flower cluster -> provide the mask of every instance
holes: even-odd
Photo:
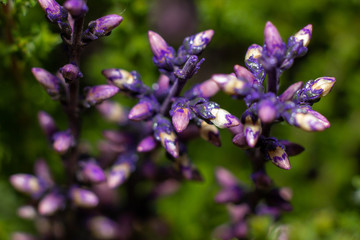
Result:
[[[59,102],[68,118],[68,128],[60,130],[52,116],[44,111],[38,112],[38,121],[52,149],[61,157],[66,178],[64,183],[56,183],[45,160],[40,159],[35,162],[34,174],[14,174],[9,179],[14,188],[30,196],[29,204],[18,208],[18,215],[23,218],[34,220],[40,236],[37,238],[25,233],[14,233],[13,240],[52,239],[145,239],[141,228],[150,229],[159,236],[164,234],[165,223],[153,211],[155,199],[175,192],[182,180],[203,180],[199,171],[193,164],[187,152],[187,140],[199,136],[217,147],[221,145],[219,128],[228,128],[233,134],[233,143],[248,152],[253,168],[252,179],[254,187],[245,187],[225,168],[217,168],[215,175],[222,189],[215,197],[215,202],[227,204],[232,219],[231,223],[220,227],[216,231],[216,235],[223,239],[245,239],[248,234],[248,217],[255,214],[268,214],[277,219],[283,211],[290,211],[291,191],[287,188],[277,188],[265,171],[265,165],[269,160],[278,167],[287,170],[291,168],[289,158],[300,153],[305,149],[297,144],[270,136],[271,125],[283,121],[307,131],[322,131],[330,126],[329,121],[311,107],[330,92],[335,82],[335,77],[321,77],[304,83],[300,82],[291,85],[282,94],[278,94],[281,74],[292,66],[294,59],[305,54],[312,34],[312,26],[308,25],[292,36],[285,45],[274,24],[268,22],[265,27],[265,42],[263,46],[252,44],[245,55],[245,67],[235,65],[233,74],[215,74],[208,80],[193,86],[183,93],[183,88],[198,71],[204,60],[200,55],[209,44],[214,34],[214,30],[206,30],[185,38],[177,51],[158,34],[152,31],[147,32],[153,56],[153,62],[160,72],[158,82],[151,87],[144,84],[138,72],[112,68],[101,71],[108,84],[80,88],[79,82],[84,76],[80,69],[80,54],[87,45],[96,39],[107,36],[122,22],[122,17],[116,14],[108,15],[92,21],[84,29],[84,17],[88,10],[85,0],[66,0],[62,7],[54,0],[38,0],[49,22],[57,24],[69,55],[69,61],[53,74],[42,68],[33,68],[31,72],[52,99]],[[80,141],[81,129],[81,113],[94,106],[106,120],[117,123],[119,130],[103,130],[103,138],[98,143],[98,156],[92,156],[89,146]],[[247,108],[239,119],[209,99],[220,91],[245,102]],[[119,93],[138,99],[138,103],[130,109],[108,99]],[[176,166],[158,164],[156,151],[161,144],[167,156]],[[139,190],[138,186],[145,182],[153,187]],[[125,184],[119,199],[117,188]]]
[[[242,99],[245,103],[247,108],[241,116],[241,124],[236,127],[230,129],[234,136],[233,144],[248,151],[253,167],[253,173],[251,177],[254,184],[254,189],[246,189],[242,186],[238,185],[231,173],[224,169],[217,169],[217,179],[223,190],[216,196],[215,200],[220,203],[232,203],[228,210],[233,218],[232,224],[223,228],[218,231],[222,239],[243,238],[247,233],[246,219],[252,214],[267,214],[277,218],[281,212],[291,210],[289,194],[275,187],[265,170],[265,162],[270,161],[279,168],[287,170],[291,168],[289,157],[299,154],[305,149],[301,146],[286,140],[280,140],[270,136],[271,125],[285,121],[289,124],[307,131],[323,131],[331,125],[324,116],[312,109],[312,105],[330,92],[335,82],[335,77],[320,77],[314,80],[310,80],[305,83],[297,82],[288,87],[282,94],[278,94],[281,74],[292,66],[295,58],[303,56],[306,52],[312,33],[312,25],[308,25],[289,38],[287,44],[284,43],[277,29],[271,22],[267,22],[264,31],[265,40],[263,46],[254,44],[249,47],[245,56],[245,64],[247,68],[238,65],[234,65],[234,73],[228,74],[214,74],[210,80],[217,84],[220,89],[227,94],[237,99]],[[266,76],[266,88],[263,84]]]
[[[228,128],[236,126],[240,124],[240,120],[222,108],[216,103],[208,99],[220,89],[213,81],[207,81],[201,84],[195,86],[181,96],[181,91],[187,82],[196,74],[204,60],[198,57],[210,42],[214,33],[213,30],[207,30],[185,38],[182,44],[177,51],[167,44],[165,40],[158,34],[152,31],[148,31],[149,42],[154,55],[153,61],[161,74],[157,83],[151,88],[145,85],[142,81],[139,73],[135,71],[129,72],[123,69],[107,69],[102,72],[110,84],[119,88],[119,91],[139,99],[139,102],[128,112],[128,119],[135,121],[143,121],[148,128],[143,130],[146,134],[140,142],[137,148],[138,152],[146,152],[154,150],[159,141],[168,153],[169,158],[173,159],[180,168],[184,177],[192,179],[193,175],[188,173],[189,165],[189,160],[186,153],[186,148],[181,138],[194,132],[201,137],[217,146],[220,146],[220,141],[218,128]]]

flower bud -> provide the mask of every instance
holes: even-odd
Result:
[[[64,154],[74,145],[75,141],[73,136],[72,135],[70,130],[65,130],[67,131],[58,132],[53,135],[53,149],[60,154]]]
[[[127,113],[125,108],[118,103],[117,102],[109,101],[105,101],[95,107],[97,108],[97,109],[103,117],[107,120],[111,122],[116,122],[114,123],[122,124],[126,123],[128,119],[127,117],[128,113]]]
[[[82,16],[88,12],[88,8],[85,1],[83,0],[67,0],[64,4],[65,9],[72,15],[72,17],[76,18],[77,17]]]
[[[60,70],[61,73],[66,80],[70,81],[74,81],[78,79],[83,77],[83,75],[80,71],[79,67],[77,65],[73,64],[65,64]]]
[[[32,72],[37,81],[40,83],[47,92],[53,99],[57,99],[60,95],[60,81],[58,78],[47,71],[41,68],[32,68]]]
[[[154,113],[156,110],[156,104],[154,104],[152,100],[149,98],[148,98],[145,97],[140,99],[139,103],[134,106],[130,111],[128,115],[128,117],[130,120],[141,121],[139,120],[144,120],[151,117]]]
[[[312,26],[313,25],[309,24],[306,26],[294,35],[295,41],[299,42],[302,41],[303,41],[303,46],[306,47],[307,47],[310,41],[312,34]]]
[[[119,186],[123,183],[124,183],[126,179],[130,176],[131,172],[135,170],[135,164],[137,160],[137,155],[133,154],[124,154],[126,155],[121,155],[110,169],[108,173],[107,179],[107,183],[110,188],[115,188]]]
[[[311,87],[310,86],[311,90],[315,91],[322,90],[322,92],[320,95],[320,97],[323,97],[327,95],[332,89],[336,81],[334,77],[321,77],[316,79],[315,79]]]
[[[37,214],[37,213],[34,207],[30,205],[26,205],[17,209],[17,215],[23,219],[34,220]]]
[[[169,154],[175,158],[179,157],[179,146],[176,134],[173,132],[168,133],[164,131],[159,134],[160,138],[160,141],[162,145]]]
[[[98,183],[102,182],[106,180],[106,178],[105,174],[103,170],[96,162],[92,161],[88,161],[80,163],[81,168],[80,175],[83,181],[94,183]]]
[[[10,177],[10,182],[15,189],[26,194],[31,195],[35,197],[37,197],[43,193],[45,189],[45,188],[40,180],[36,177],[32,175],[28,174],[15,174]]]
[[[116,86],[123,90],[125,89],[125,85],[129,85],[133,83],[135,80],[132,74],[129,72],[125,70],[121,69],[116,69],[112,68],[114,69],[106,69],[102,71],[102,74],[111,82]]]
[[[47,186],[51,187],[54,185],[54,181],[50,171],[49,167],[44,159],[39,159],[35,161],[34,168],[34,172],[37,177]]]
[[[246,137],[244,131],[243,131],[241,132],[240,132],[234,136],[232,140],[233,144],[243,149],[245,149],[249,147],[247,143]]]
[[[276,142],[270,147],[268,147],[267,156],[272,162],[274,164],[278,167],[283,169],[288,170],[291,168],[289,158],[288,160],[288,156],[286,153],[284,146],[283,147],[280,143]]]
[[[236,186],[232,188],[226,188],[217,193],[217,194],[215,197],[215,202],[220,203],[226,203],[237,202],[241,200],[244,195],[244,191],[238,186]]]
[[[166,64],[167,59],[170,58],[170,59],[174,57],[173,51],[172,50],[168,45],[164,39],[158,34],[152,31],[148,31],[148,35],[150,46],[154,55],[154,58],[161,64]]]
[[[148,152],[152,150],[156,147],[157,143],[155,138],[151,135],[141,140],[137,147],[137,151],[140,152]]]
[[[300,128],[306,131],[322,131],[331,126],[329,122],[324,116],[317,112],[309,108],[309,109],[294,110],[292,113],[290,118],[286,116],[285,118],[288,122],[290,124]]]
[[[55,0],[38,0],[38,2],[41,7],[45,12],[47,17],[51,22],[55,22],[56,23],[57,21],[66,20],[67,16],[67,14],[66,10],[59,5]]]
[[[44,216],[50,216],[65,206],[65,200],[63,196],[57,193],[53,192],[48,194],[39,202],[38,209],[39,214],[40,214]]]
[[[260,118],[254,118],[249,114],[244,117],[244,133],[248,144],[251,148],[255,147],[260,136],[262,131],[261,123]]]
[[[269,123],[273,122],[276,118],[277,114],[277,110],[275,104],[270,100],[264,100],[259,103],[258,115],[261,120],[261,122],[265,123]]]
[[[201,53],[206,47],[210,42],[214,34],[214,31],[210,29],[210,30],[203,31],[196,34],[187,38],[186,37],[184,41],[186,46],[187,44],[189,49],[188,51],[188,54],[193,54],[197,55]]]
[[[181,131],[185,130],[189,123],[191,116],[190,109],[185,107],[184,108],[178,107],[174,110],[174,111],[172,115],[172,122],[175,129],[178,133],[183,132]]]
[[[107,15],[100,18],[94,21],[91,21],[88,26],[89,31],[97,37],[102,37],[107,35],[110,34],[113,29],[114,29],[122,22],[123,18],[121,16],[114,14],[110,14],[112,15]]]
[[[97,85],[99,86],[89,87],[84,91],[86,91],[86,95],[84,103],[85,106],[88,107],[98,104],[112,97],[116,94],[118,93],[119,89],[118,87],[110,85]]]
[[[231,74],[214,74],[211,79],[219,86],[221,90],[230,95],[238,95],[236,94],[242,95],[246,94],[247,91],[249,87],[247,82],[238,78]]]
[[[12,232],[11,239],[12,240],[36,240],[38,239],[34,237],[34,236],[27,233],[18,232],[14,232],[13,234]]]
[[[223,109],[219,108],[213,108],[210,113],[216,117],[209,120],[219,128],[227,128],[236,126],[240,124],[240,123],[239,119],[232,115],[230,113]]]
[[[108,218],[103,216],[92,217],[88,222],[88,227],[90,230],[93,236],[97,239],[101,239],[105,240],[110,239],[115,239],[119,234],[118,230],[119,228],[115,222]]]
[[[86,208],[91,208],[97,206],[99,202],[98,197],[91,191],[78,187],[72,187],[69,193],[70,198],[75,205],[79,207]]]
[[[286,47],[276,27],[269,21],[266,24],[264,32],[265,38],[265,47],[267,51],[267,53],[271,56],[277,57],[282,57],[285,52],[286,48]]]
[[[231,172],[226,169],[222,167],[217,167],[215,171],[215,176],[218,183],[221,187],[226,188],[232,188],[238,185],[238,181],[234,175]]]
[[[52,136],[58,129],[55,122],[51,116],[44,111],[39,111],[38,114],[38,118],[39,124],[41,128],[49,140]]]
[[[283,101],[288,101],[292,99],[296,92],[302,87],[303,83],[301,81],[296,83],[295,83],[290,86],[279,96],[279,100],[285,102]]]
[[[258,82],[256,78],[254,76],[249,70],[244,67],[239,65],[235,65],[234,67],[234,71],[237,78],[242,80],[246,80],[248,83],[253,84],[257,83],[258,85]]]
[[[205,121],[201,121],[200,130],[200,137],[216,146],[221,146],[221,142],[218,128],[215,126],[211,124],[209,124]]]
[[[247,50],[246,54],[245,55],[245,62],[249,61],[251,58],[254,59],[259,59],[262,55],[263,48],[259,45],[255,44],[252,44]]]

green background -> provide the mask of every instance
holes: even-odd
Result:
[[[284,90],[291,83],[313,79],[323,76],[334,76],[337,81],[332,92],[313,107],[330,120],[332,127],[320,133],[308,133],[282,123],[273,129],[273,135],[283,139],[287,139],[303,145],[306,150],[301,155],[290,158],[292,169],[287,172],[270,164],[266,168],[277,185],[290,187],[293,191],[293,211],[274,224],[265,217],[252,218],[250,222],[251,238],[256,239],[276,239],[277,228],[286,227],[291,239],[360,239],[360,68],[360,0],[303,0],[281,1],[256,0],[250,1],[228,0],[167,1],[123,0],[88,1],[90,11],[86,16],[87,22],[113,12],[124,17],[123,23],[108,37],[92,43],[83,54],[81,69],[84,74],[83,85],[104,84],[105,80],[101,73],[102,69],[115,67],[138,71],[149,86],[156,81],[158,74],[153,64],[147,37],[147,30],[159,32],[173,47],[178,47],[184,37],[206,29],[214,29],[215,33],[212,42],[203,55],[206,59],[194,81],[204,81],[215,73],[230,73],[234,64],[242,64],[247,47],[253,43],[263,45],[263,31],[266,21],[271,21],[278,29],[284,40],[309,23],[313,24],[313,34],[307,55],[295,61],[295,65],[282,76],[280,90]],[[8,239],[9,234],[14,230],[32,231],[32,224],[16,217],[16,208],[26,202],[26,198],[13,190],[8,181],[9,175],[20,172],[31,173],[34,160],[40,157],[47,159],[57,178],[62,178],[62,168],[59,157],[50,149],[37,123],[37,112],[43,109],[52,115],[63,130],[66,126],[66,117],[58,103],[52,101],[31,75],[31,67],[43,67],[53,72],[66,63],[66,55],[56,28],[45,20],[44,14],[35,1],[17,0],[0,5],[0,205],[0,239]],[[219,188],[214,179],[214,170],[216,166],[228,167],[243,183],[249,183],[250,165],[245,153],[231,144],[231,135],[225,130],[221,130],[223,147],[217,148],[201,140],[194,140],[189,147],[189,155],[200,170],[206,180],[201,183],[185,182],[176,193],[159,201],[157,205],[157,212],[164,217],[171,227],[168,239],[211,239],[213,229],[229,220],[224,206],[214,203],[213,198]],[[101,135],[101,130],[116,128],[101,119],[93,108],[85,113],[82,138],[94,146]],[[239,117],[244,109],[244,103],[219,93],[214,99],[233,114]],[[121,97],[115,97],[125,105],[130,106],[135,102]]]

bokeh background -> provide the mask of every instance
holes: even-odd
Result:
[[[264,217],[255,217],[250,220],[252,239],[275,239],[277,227],[286,227],[291,239],[360,239],[360,56],[360,0],[303,0],[281,1],[255,0],[250,1],[228,0],[105,0],[101,1],[88,1],[90,11],[87,15],[87,22],[113,12],[124,17],[123,23],[108,37],[92,43],[83,54],[81,67],[85,76],[82,85],[102,84],[106,80],[101,74],[102,69],[115,67],[138,71],[146,83],[151,84],[157,80],[158,73],[152,62],[152,57],[147,38],[147,31],[152,30],[161,34],[171,45],[178,47],[184,37],[206,29],[215,29],[215,34],[211,44],[204,53],[206,60],[194,81],[204,81],[215,73],[231,73],[234,64],[243,64],[244,54],[251,43],[263,44],[263,28],[269,19],[278,28],[284,40],[309,23],[313,24],[313,34],[307,55],[295,61],[295,65],[282,76],[281,92],[291,83],[313,79],[323,76],[334,76],[337,80],[333,91],[313,107],[331,120],[331,128],[319,133],[307,133],[284,124],[275,127],[272,133],[279,138],[290,140],[303,145],[306,149],[301,155],[291,158],[292,170],[286,171],[269,164],[267,170],[277,185],[290,187],[293,192],[293,212],[284,215],[277,224]],[[30,67],[43,67],[53,72],[66,63],[66,55],[56,28],[47,22],[41,9],[34,0],[0,0],[0,205],[0,239],[7,239],[13,230],[33,231],[32,223],[19,219],[16,215],[17,207],[26,202],[26,198],[14,191],[8,182],[9,175],[20,172],[31,173],[33,161],[41,156],[47,160],[58,179],[64,178],[60,159],[49,147],[37,123],[37,112],[43,109],[55,117],[61,128],[66,128],[66,117],[57,103],[52,101],[31,75]],[[204,176],[205,182],[184,182],[178,192],[159,201],[155,209],[171,226],[168,238],[177,240],[186,239],[196,240],[212,238],[212,232],[215,227],[228,221],[225,206],[214,203],[213,198],[219,188],[214,179],[214,169],[218,166],[223,166],[231,170],[243,183],[250,184],[250,165],[244,152],[232,145],[230,134],[224,129],[221,133],[223,146],[219,149],[201,140],[194,140],[189,147],[189,154]],[[90,110],[85,113],[82,139],[94,147],[103,129],[115,129],[114,125],[104,122],[96,111]],[[218,94],[215,98],[223,107],[239,117],[244,109],[244,102],[234,100],[223,94]],[[125,105],[132,106],[134,102],[125,98],[115,97]]]

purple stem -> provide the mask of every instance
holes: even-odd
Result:
[[[171,88],[169,93],[163,103],[160,110],[160,113],[165,116],[165,115],[170,109],[173,99],[173,98],[178,97],[181,91],[185,85],[187,80],[187,79],[176,78],[174,85]]]
[[[79,112],[78,106],[79,94],[79,81],[78,79],[74,81],[69,81],[68,90],[69,88],[69,96],[67,104],[65,107],[65,111],[68,117],[69,127],[75,140],[75,146],[71,149],[69,154],[67,158],[66,167],[69,178],[73,181],[75,177],[75,173],[77,164],[78,152],[78,144],[77,144],[80,134],[81,128]],[[79,17],[74,20],[73,31],[71,38],[71,42],[69,54],[69,63],[76,64],[78,67],[80,63],[80,53],[82,49],[81,44],[81,37],[83,29],[84,19],[83,17]]]

